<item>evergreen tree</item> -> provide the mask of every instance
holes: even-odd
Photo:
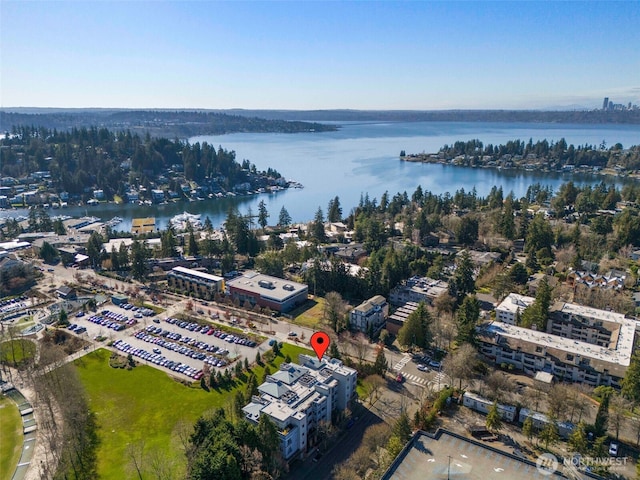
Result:
[[[580,421],[576,427],[570,435],[568,441],[569,445],[573,451],[578,453],[583,454],[587,453],[588,449],[588,443],[587,436],[584,423]]]
[[[549,309],[552,297],[552,291],[545,276],[540,282],[536,294],[536,298],[534,303],[524,309],[521,318],[521,326],[528,328],[533,328],[535,324],[536,329],[541,331],[545,329],[547,322]]]
[[[336,342],[332,342],[330,343],[329,352],[329,356],[332,358],[340,360],[341,359],[341,355],[337,346]]]
[[[278,225],[282,227],[287,227],[292,224],[292,219],[288,212],[284,206],[282,206],[281,211],[280,209],[279,216]]]
[[[86,248],[89,261],[94,269],[99,267],[102,261],[104,250],[102,246],[103,240],[99,233],[93,231],[90,236]]]
[[[432,320],[428,310],[424,302],[420,302],[417,309],[409,315],[398,333],[398,341],[402,346],[410,348],[416,346],[427,349],[432,342],[432,335],[430,329]]]
[[[198,244],[195,238],[194,232],[191,228],[191,231],[189,232],[188,243],[188,251],[189,255],[193,256],[197,256],[199,252]]]
[[[144,241],[142,241],[135,239],[131,246],[131,273],[135,279],[143,282],[148,272],[147,260],[150,256],[150,251],[146,246]]]
[[[176,247],[177,244],[174,227],[170,224],[165,231],[161,233],[161,254],[162,258],[166,258],[173,257],[177,256],[177,252]]]
[[[205,219],[203,227],[204,229],[207,233],[211,233],[213,230],[213,226],[210,217],[207,215]]]
[[[310,231],[311,237],[319,243],[325,242],[326,238],[324,224],[324,218],[322,210],[319,206],[313,220]]]
[[[533,435],[533,422],[531,417],[529,416],[528,415],[523,423],[522,432],[527,438],[530,441]]]
[[[407,442],[411,437],[411,428],[410,421],[404,408],[393,427],[393,433],[403,444]]]
[[[267,225],[267,219],[269,216],[264,200],[259,201],[258,210],[258,223],[261,227],[264,231],[264,229]]]
[[[115,246],[113,246],[110,255],[111,267],[113,271],[118,271],[120,270],[119,257],[118,253],[115,248]]]
[[[124,269],[128,267],[129,263],[129,253],[128,248],[123,244],[125,243],[121,243],[119,248],[118,255],[118,264],[120,268]]]
[[[513,202],[513,194],[511,193],[504,202],[504,208],[502,214],[500,218],[500,232],[508,239],[512,240],[515,238],[516,230],[514,217]]]
[[[537,260],[535,251],[531,250],[527,253],[525,264],[531,274],[536,273],[539,269],[540,268]]]
[[[379,347],[374,364],[374,370],[378,375],[384,376],[388,368],[388,363],[384,353],[384,349]]]
[[[58,255],[57,250],[48,242],[44,241],[40,249],[39,254],[40,258],[42,258],[45,262],[49,263],[53,261]]]
[[[332,223],[340,222],[342,218],[342,209],[340,205],[340,201],[338,195],[336,197],[330,200],[327,211],[327,220]]]
[[[456,339],[459,345],[466,343],[475,344],[476,340],[476,328],[480,312],[479,304],[475,296],[468,295],[464,299],[457,313],[457,329],[458,331]]]
[[[559,438],[559,432],[557,422],[555,418],[549,417],[548,421],[540,432],[539,437],[544,443],[546,449],[548,449],[549,445],[554,445],[558,442]]]
[[[474,267],[469,253],[466,250],[462,252],[457,260],[457,264],[453,280],[450,284],[450,294],[457,298],[458,303],[462,302],[467,294],[471,294],[475,292]]]
[[[62,308],[59,313],[58,318],[58,323],[60,326],[64,326],[69,325],[68,316],[67,311],[63,308]]]
[[[607,390],[605,390],[602,397],[602,400],[599,405],[593,427],[594,436],[598,437],[606,435],[607,429],[608,427],[609,411],[608,412],[609,407],[611,392]]]
[[[626,371],[624,378],[621,381],[621,388],[622,386],[621,394],[635,405],[640,404],[640,351],[635,351],[632,356],[630,364]]]
[[[490,431],[495,433],[502,429],[502,421],[499,410],[498,406],[497,401],[494,401],[487,414],[486,421],[486,428]]]
[[[57,218],[53,223],[53,230],[56,235],[66,235],[67,232],[61,218]]]

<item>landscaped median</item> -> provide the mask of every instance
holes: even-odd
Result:
[[[166,374],[152,367],[141,365],[131,370],[115,369],[109,366],[110,351],[101,349],[83,357],[77,364],[78,373],[88,395],[91,409],[96,413],[99,429],[100,443],[98,455],[98,471],[100,478],[118,480],[131,477],[132,456],[136,455],[149,463],[152,458],[161,458],[172,471],[171,478],[180,478],[184,470],[184,455],[180,445],[180,432],[181,424],[192,426],[197,418],[207,411],[224,406],[231,401],[237,390],[245,391],[247,375],[241,375],[242,380],[235,379],[235,386],[229,390],[221,389],[212,389],[208,392],[200,388],[199,382],[190,388],[176,381]],[[274,372],[288,355],[296,362],[299,353],[313,354],[310,350],[285,343],[273,363],[267,366]],[[263,377],[264,367],[254,365],[251,370],[259,380]]]

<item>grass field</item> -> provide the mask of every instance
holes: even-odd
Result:
[[[18,366],[26,360],[32,359],[35,355],[36,347],[32,341],[24,339],[16,339],[0,343],[0,361],[10,364],[14,366]]]
[[[144,444],[145,451],[158,453],[164,458],[173,458],[181,463],[183,458],[175,432],[176,426],[182,419],[192,425],[204,412],[223,406],[232,399],[236,389],[244,389],[246,383],[240,382],[231,391],[221,390],[204,391],[199,386],[191,388],[177,382],[161,371],[149,366],[139,366],[130,371],[110,368],[108,362],[110,352],[106,350],[97,350],[77,362],[78,372],[87,392],[92,410],[96,413],[101,443],[98,454],[98,471],[101,478],[107,480],[129,478],[131,473],[127,469],[130,461],[127,455],[127,444]],[[308,349],[284,343],[281,354],[270,367],[273,372],[287,354],[296,362],[299,353],[313,353]],[[257,366],[252,370],[260,380],[265,368]],[[171,477],[180,478],[177,469]]]
[[[317,297],[310,299],[303,305],[291,312],[292,317],[295,324],[312,328],[315,328],[322,324],[324,305],[325,301],[323,297]]]
[[[0,479],[8,479],[12,477],[18,462],[21,454],[23,438],[22,427],[22,423],[18,408],[13,401],[5,397],[0,397]]]

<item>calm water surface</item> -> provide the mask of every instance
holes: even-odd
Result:
[[[91,214],[108,219],[117,214],[126,220],[116,228],[128,231],[131,217],[156,216],[158,227],[163,228],[172,216],[185,210],[210,217],[215,226],[222,224],[229,206],[234,205],[244,214],[250,209],[256,214],[259,201],[265,199],[270,216],[270,222],[275,224],[281,207],[285,206],[294,221],[310,221],[319,205],[326,214],[327,202],[338,194],[345,215],[358,204],[361,194],[368,193],[371,198],[379,198],[387,190],[390,195],[405,191],[411,194],[418,186],[438,194],[463,188],[468,191],[475,187],[479,195],[486,195],[494,185],[502,186],[505,192],[512,190],[518,196],[523,195],[531,183],[539,182],[555,188],[572,177],[565,175],[480,169],[399,162],[399,152],[404,149],[407,153],[436,152],[442,145],[478,138],[485,144],[502,144],[514,139],[556,141],[562,138],[575,145],[600,145],[604,140],[608,146],[620,142],[625,147],[640,144],[640,125],[593,125],[456,122],[419,122],[415,123],[347,123],[337,132],[290,134],[263,134],[247,133],[190,138],[190,142],[207,142],[236,152],[238,162],[248,158],[260,171],[272,166],[287,178],[303,183],[305,189],[291,189],[279,193],[146,207],[134,205],[119,206],[111,205],[77,208],[55,211],[71,215]],[[608,177],[574,177],[576,183],[595,183],[605,179],[620,185],[625,180]]]

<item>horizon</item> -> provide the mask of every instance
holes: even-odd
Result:
[[[591,110],[600,108],[605,96],[615,103],[640,103],[640,28],[640,6],[635,2],[241,2],[107,1],[27,2],[5,0],[0,5],[0,39],[4,48],[0,62],[0,108],[103,109],[144,110],[273,110],[306,111],[331,110],[386,111],[517,110]]]

